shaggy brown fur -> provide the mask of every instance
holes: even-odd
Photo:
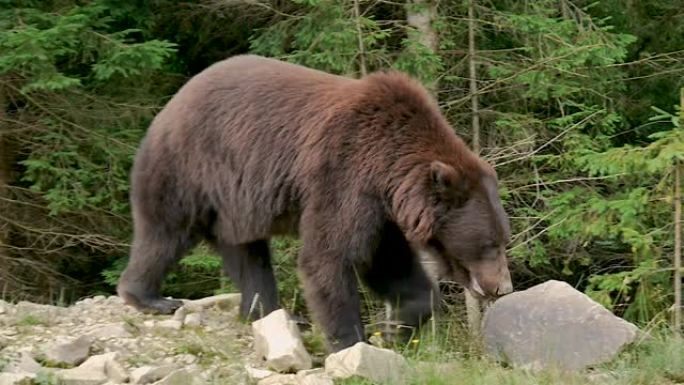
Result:
[[[190,80],[155,118],[139,150],[132,175],[132,199],[135,233],[130,262],[120,281],[117,291],[127,302],[144,311],[171,313],[180,302],[160,297],[160,285],[168,269],[201,237],[210,240],[222,255],[226,272],[236,281],[244,295],[240,313],[247,318],[255,303],[263,315],[279,307],[267,240],[274,234],[298,234],[304,243],[298,261],[309,308],[325,332],[332,350],[339,350],[363,339],[355,273],[359,273],[381,298],[399,302],[398,320],[413,326],[431,314],[433,289],[412,248],[431,249],[440,255],[448,272],[458,281],[484,295],[500,295],[510,291],[510,279],[503,250],[509,236],[508,222],[496,192],[496,177],[493,169],[473,154],[453,132],[424,88],[398,72],[377,72],[357,81],[258,56],[237,56],[215,64]]]

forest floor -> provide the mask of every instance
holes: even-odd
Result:
[[[201,384],[252,384],[245,367],[258,367],[262,364],[253,352],[253,341],[250,324],[237,321],[235,309],[206,308],[197,324],[181,326],[172,316],[146,315],[124,305],[119,298],[98,296],[80,301],[68,308],[28,303],[11,304],[0,301],[0,372],[9,367],[24,353],[33,357],[44,366],[49,365],[40,358],[47,346],[62,338],[85,336],[91,341],[89,356],[110,352],[118,352],[118,360],[128,374],[143,366],[160,367],[165,366],[186,370],[199,378]],[[428,331],[419,341],[419,346],[402,351],[412,368],[407,384],[436,385],[458,384],[463,385],[539,385],[622,384],[647,385],[684,383],[684,343],[681,339],[656,337],[640,342],[624,351],[615,361],[601,367],[579,373],[566,373],[554,371],[533,372],[520,369],[507,368],[484,357],[474,343],[464,340],[456,341],[441,334],[434,335]],[[315,366],[320,366],[325,358],[319,335],[307,330],[303,335],[307,349],[312,353]],[[352,378],[335,383],[346,385],[371,385],[367,380]],[[60,383],[49,375],[41,376],[35,383],[42,385],[51,385]],[[61,370],[48,368],[46,373]]]

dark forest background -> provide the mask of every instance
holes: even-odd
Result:
[[[509,250],[515,285],[519,289],[550,279],[566,280],[628,320],[643,324],[670,320],[673,300],[674,208],[675,169],[684,158],[684,128],[679,117],[680,88],[684,86],[684,9],[680,0],[627,1],[539,0],[410,1],[374,0],[208,0],[186,1],[154,0],[0,0],[0,299],[69,303],[85,295],[113,292],[115,281],[126,260],[132,231],[128,199],[130,166],[138,144],[153,116],[187,79],[216,61],[249,51],[352,77],[389,66],[413,74],[432,88],[453,128],[496,167],[503,185],[501,193],[515,231]],[[220,261],[208,248],[199,246],[166,281],[166,295],[194,297],[232,288],[220,275]],[[272,241],[282,297],[287,306],[302,306],[294,268],[298,241],[281,237]]]

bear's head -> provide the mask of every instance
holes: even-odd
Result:
[[[478,296],[491,298],[508,294],[513,290],[506,255],[506,246],[510,239],[510,225],[498,194],[498,183],[495,171],[486,163],[478,160],[468,175],[445,162],[433,161],[428,166],[414,169],[415,174],[404,180],[403,199],[395,199],[395,205],[398,222],[403,229],[407,238],[415,247],[435,256],[441,266],[439,275],[443,278],[456,281]]]
[[[506,254],[506,246],[510,239],[510,225],[498,195],[497,178],[493,169],[482,162],[474,177],[468,178],[458,173],[455,168],[439,161],[434,161],[430,164],[429,181],[435,218],[427,244],[431,251],[440,256],[447,275],[481,297],[497,297],[510,293],[513,289]]]

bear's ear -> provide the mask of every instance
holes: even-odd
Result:
[[[441,199],[454,202],[459,206],[464,203],[468,198],[468,193],[469,187],[466,178],[461,177],[455,169],[451,166],[439,161],[433,161],[430,165],[430,179],[433,189]]]

